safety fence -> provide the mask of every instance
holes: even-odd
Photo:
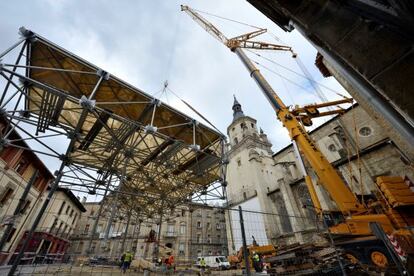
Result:
[[[310,208],[303,208],[294,212],[285,207],[279,208],[274,212],[263,212],[254,200],[239,206],[226,207],[191,203],[179,206],[156,220],[138,216],[130,217],[122,210],[114,210],[107,206],[101,206],[101,202],[84,202],[80,199],[71,197],[69,191],[61,190],[51,200],[38,225],[27,242],[27,236],[32,224],[33,215],[36,211],[36,199],[20,208],[21,212],[14,215],[13,211],[20,202],[21,193],[16,188],[11,195],[5,187],[0,194],[2,203],[0,213],[2,224],[0,235],[2,250],[0,254],[0,275],[6,275],[14,267],[11,275],[116,275],[122,273],[122,256],[129,252],[133,256],[130,268],[125,271],[131,275],[138,275],[150,272],[154,275],[167,274],[202,274],[202,258],[209,273],[220,275],[262,274],[285,275],[337,275],[343,273],[364,273],[374,269],[361,264],[363,260],[353,252],[336,245],[326,226],[332,222],[325,217],[324,221]],[[376,246],[378,252],[387,258],[388,265],[393,262],[386,247]],[[173,265],[167,264],[170,256],[174,257]],[[381,255],[376,255],[381,265]],[[20,253],[20,261],[15,263]]]

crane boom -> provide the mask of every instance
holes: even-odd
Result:
[[[335,169],[320,151],[302,125],[290,111],[260,72],[246,55],[242,49],[246,45],[253,45],[253,41],[248,41],[242,37],[250,38],[250,33],[245,36],[238,36],[236,40],[228,39],[211,23],[205,19],[199,14],[187,6],[181,6],[181,9],[191,16],[199,25],[214,37],[220,41],[233,52],[238,56],[249,72],[251,76],[256,82],[275,111],[278,118],[287,129],[291,138],[298,146],[305,157],[308,161],[318,177],[320,183],[328,192],[337,205],[340,211],[346,215],[365,212],[366,208],[358,201],[356,197],[346,184],[338,174]],[[291,48],[286,46],[270,44],[255,41],[254,49],[264,49],[275,48],[275,49],[293,52]],[[315,206],[320,206],[313,185],[310,181],[306,181],[310,194]]]

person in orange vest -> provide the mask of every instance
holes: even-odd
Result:
[[[175,271],[174,258],[174,256],[170,253],[168,253],[169,257],[168,258],[168,264],[167,262],[168,266],[167,267],[169,271],[171,268],[174,268]]]

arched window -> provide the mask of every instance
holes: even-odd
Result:
[[[270,196],[272,200],[275,205],[280,221],[281,229],[283,233],[289,233],[293,231],[293,230],[288,213],[286,208],[285,203],[280,191],[272,194]]]
[[[316,224],[315,223],[316,214],[313,205],[309,192],[307,188],[304,184],[300,184],[293,187],[293,191],[296,199],[298,203],[299,207],[302,212],[302,213],[306,218],[307,224],[312,225]]]
[[[234,144],[238,144],[238,140],[236,136],[234,139]]]

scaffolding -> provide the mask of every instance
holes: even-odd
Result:
[[[161,221],[164,213],[171,212],[176,206],[193,200],[206,202],[210,200],[225,199],[225,163],[224,158],[225,136],[140,90],[22,26],[19,31],[21,39],[0,55],[0,74],[4,81],[4,89],[0,99],[0,114],[9,124],[0,137],[0,147],[16,147],[55,159],[60,164],[59,169],[54,172],[55,178],[51,184],[47,197],[29,232],[29,240],[57,187],[66,187],[76,192],[103,197],[112,208],[111,218],[115,212],[123,211],[127,214]],[[21,139],[12,139],[11,134],[17,131]],[[15,62],[6,63],[13,58]],[[31,146],[25,147],[27,141]]]

